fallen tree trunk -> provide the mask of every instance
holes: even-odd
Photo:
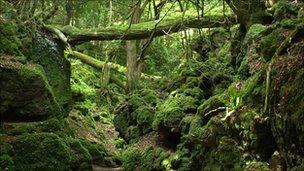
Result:
[[[111,68],[109,69],[113,69],[121,73],[125,74],[127,70],[126,67],[115,63],[110,62],[106,62],[98,60],[90,56],[76,51],[70,50],[66,52],[67,53],[78,59],[85,64],[86,64],[99,70],[101,70],[103,69],[105,64],[106,64]],[[162,78],[159,76],[155,76],[147,75],[143,73],[142,72],[141,77],[142,77],[146,79],[152,79],[156,80]]]
[[[196,17],[179,17],[168,19],[158,20],[147,22],[142,23],[134,24],[130,26],[122,27],[112,27],[103,29],[95,30],[82,29],[72,28],[70,26],[59,28],[68,38],[68,43],[73,45],[82,43],[94,40],[102,41],[111,40],[135,40],[144,39],[152,37],[162,36],[168,34],[177,32],[191,28],[209,28],[222,27],[237,24],[236,16],[210,16],[200,17],[194,16]]]
[[[69,49],[68,53],[76,58],[80,60],[84,63],[89,65],[97,69],[103,70],[104,65],[108,65],[111,69],[114,69],[122,73],[124,73],[126,72],[126,68],[125,67],[118,64],[117,64],[110,62],[106,62],[98,60],[90,56],[76,51],[70,50]]]
[[[80,60],[82,62],[95,68],[99,70],[103,70],[104,66],[105,65],[109,65],[107,66],[111,68],[109,69],[114,69],[118,71],[119,72],[124,73],[126,72],[126,68],[120,65],[114,63],[101,61],[98,60],[85,54],[75,51],[69,50],[68,53],[69,54]],[[112,74],[111,74],[110,78],[110,82],[111,82],[122,88],[124,90],[126,90],[125,84],[117,78]]]

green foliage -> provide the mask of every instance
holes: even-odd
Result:
[[[184,151],[177,151],[173,153],[167,158],[162,161],[162,165],[165,169],[167,171],[177,170],[182,171],[191,170],[192,160],[188,157],[187,156],[188,154]]]
[[[212,97],[205,101],[198,107],[197,112],[200,115],[204,115],[208,113],[210,111],[216,109],[220,107],[224,107],[225,105],[225,103],[223,103],[223,99],[222,95],[214,95],[216,96],[212,96]]]

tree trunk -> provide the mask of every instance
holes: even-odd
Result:
[[[66,2],[65,6],[66,12],[65,25],[72,25],[73,11],[73,4],[72,0],[66,0]]]

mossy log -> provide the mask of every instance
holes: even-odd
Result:
[[[160,36],[185,30],[191,28],[210,28],[227,26],[237,24],[236,17],[234,16],[210,16],[200,17],[196,16],[186,17],[179,17],[163,19],[135,24],[128,26],[121,27],[117,26],[101,29],[78,29],[70,26],[59,28],[68,38],[68,43],[73,44],[73,45],[94,40],[104,41],[109,40],[136,40],[143,39]],[[51,25],[47,27],[52,27]]]
[[[102,70],[106,64],[107,65],[112,69],[114,69],[118,71],[123,73],[126,72],[126,68],[125,67],[118,64],[117,64],[110,62],[106,62],[98,60],[90,56],[76,51],[71,50],[67,53],[69,54],[80,60],[84,63],[89,65],[97,69],[98,69]]]
[[[68,53],[69,54],[80,60],[84,63],[99,70],[103,70],[104,66],[107,65],[111,68],[109,69],[114,69],[118,71],[119,72],[124,73],[126,72],[126,68],[125,67],[118,64],[117,64],[110,62],[106,62],[98,60],[88,55],[75,51],[69,50]],[[118,86],[125,90],[125,86],[124,82],[120,81],[121,80],[117,78],[112,74],[109,80]]]

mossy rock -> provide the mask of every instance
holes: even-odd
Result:
[[[4,123],[4,129],[3,134],[11,136],[15,136],[24,134],[39,133],[54,133],[60,136],[61,137],[67,137],[69,136],[74,137],[75,133],[75,131],[69,124],[67,120],[63,119],[52,118],[42,122],[36,122],[16,123]]]
[[[116,166],[118,162],[119,162],[117,158],[108,152],[103,144],[90,142],[85,140],[80,140],[81,145],[87,150],[90,155],[92,159],[91,163],[101,166],[106,166],[110,167],[112,166]]]
[[[213,149],[206,157],[205,162],[206,162],[206,166],[204,166],[204,170],[243,170],[243,168],[245,164],[245,162],[242,156],[243,152],[241,148],[240,148],[235,140],[224,136],[219,140],[219,144],[217,148]]]
[[[280,104],[280,108],[276,112],[279,114],[272,117],[272,123],[277,130],[273,133],[275,137],[278,146],[283,152],[287,156],[284,156],[286,159],[289,167],[300,165],[302,163],[299,163],[302,159],[304,157],[302,152],[304,149],[302,145],[299,145],[304,143],[304,136],[303,138],[304,130],[302,120],[304,117],[304,98],[303,100],[304,93],[303,88],[304,82],[303,78],[304,76],[304,72],[302,59],[300,60],[292,59],[288,60],[294,60],[293,64],[286,61],[279,61],[281,66],[277,66],[276,70],[276,74],[273,76],[278,79],[274,83],[275,87],[271,91],[271,102],[276,105]],[[286,147],[294,146],[294,148],[286,148]]]
[[[54,97],[54,94],[51,87],[48,82],[46,77],[44,71],[41,66],[32,64],[28,64],[24,65],[18,62],[16,58],[9,56],[0,56],[0,84],[1,88],[0,93],[1,94],[0,101],[0,116],[1,120],[24,121],[29,121],[42,120],[47,118],[56,116],[59,117],[61,116],[61,109]]]
[[[285,40],[284,32],[285,31],[281,29],[277,29],[272,32],[272,33],[268,35],[263,37],[261,40],[260,45],[261,53],[263,57],[266,61],[270,61],[274,55],[276,51],[284,40]]]
[[[207,100],[203,102],[204,103],[200,105],[197,110],[197,114],[202,115],[200,116],[205,116],[209,111],[217,109],[220,107],[224,107],[226,106],[223,102],[223,97],[220,95],[215,95],[217,96],[213,96]]]
[[[70,165],[71,157],[69,149],[67,145],[57,135],[49,133],[43,133],[41,134],[35,134],[23,135],[19,137],[13,142],[14,150],[14,162],[17,170],[68,170]]]
[[[65,58],[64,53],[64,49],[65,49],[64,45],[57,42],[48,37],[41,35],[39,35],[33,40],[32,53],[29,57],[29,59],[42,66],[45,72],[47,80],[52,89],[55,98],[59,105],[64,116],[68,116],[69,110],[70,112],[71,94],[70,77],[71,73],[70,68],[70,62]]]
[[[188,113],[194,111],[197,107],[196,103],[196,99],[190,96],[186,96],[182,94],[175,94],[177,95],[172,95],[168,97],[165,101],[158,104],[157,107],[154,120],[152,125],[154,129],[159,129],[157,128],[165,127],[174,130],[178,129],[183,117]]]
[[[108,153],[103,145],[90,142],[85,140],[81,140],[70,137],[60,137],[53,133],[34,133],[30,134],[26,134],[18,136],[9,142],[11,144],[5,143],[0,143],[1,152],[4,152],[3,155],[8,155],[2,160],[7,168],[9,163],[16,170],[84,170],[92,170],[92,164],[96,164],[102,166],[116,166],[117,159],[115,159],[112,155]],[[9,159],[7,156],[11,157],[13,164]]]
[[[140,167],[139,165],[140,170],[163,170],[163,168],[164,168],[162,164],[163,160],[167,158],[168,156],[168,154],[161,148],[150,147],[141,153],[140,163]]]
[[[81,166],[80,170],[91,170],[92,168],[92,158],[88,150],[88,149],[85,148],[80,141],[72,138],[69,138],[65,140],[67,144],[70,149],[71,155],[70,166],[71,168],[76,170],[80,168],[77,167]]]
[[[274,12],[274,16],[275,20],[280,21],[284,19],[293,19],[297,18],[298,14],[299,9],[300,11],[301,6],[296,3],[291,3],[287,1],[279,1],[279,2],[275,4],[273,8]]]
[[[202,145],[204,147],[216,147],[218,144],[221,137],[228,134],[229,128],[227,124],[220,119],[220,117],[214,117],[210,119],[206,125],[202,126],[200,120],[196,119],[191,122],[188,135],[189,140],[194,143]]]
[[[131,171],[139,169],[140,170],[164,170],[165,168],[162,163],[165,159],[169,157],[169,156],[162,148],[154,147],[149,147],[146,149],[142,151],[136,148],[132,147],[128,148],[120,154],[120,157],[123,162],[121,163],[123,163],[122,167],[127,171]]]
[[[154,116],[155,111],[155,107],[158,101],[158,98],[155,91],[148,89],[142,89],[144,90],[134,92],[134,93],[127,97],[123,103],[119,104],[117,108],[121,108],[116,112],[114,119],[114,123],[115,127],[123,138],[128,142],[134,139],[138,139],[139,136],[147,133],[152,130],[152,123]]]

